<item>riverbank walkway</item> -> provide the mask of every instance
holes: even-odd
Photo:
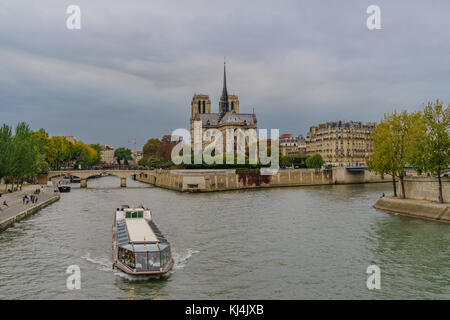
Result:
[[[59,199],[59,192],[54,192],[54,188],[45,186],[42,189],[41,185],[24,185],[22,191],[16,191],[12,193],[3,193],[4,189],[0,190],[2,194],[0,198],[0,231],[1,231],[7,228],[15,222],[38,211],[42,208]],[[28,195],[28,200],[32,194],[33,195],[37,196],[37,200],[34,204],[29,200],[29,202],[24,204],[23,199],[24,195]],[[40,189],[40,194],[34,194],[36,189]],[[5,200],[7,205],[3,205]]]

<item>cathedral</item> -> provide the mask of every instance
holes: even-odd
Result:
[[[226,66],[224,62],[224,71],[222,95],[219,102],[219,113],[211,113],[211,101],[208,95],[200,94],[195,94],[192,99],[191,106],[190,131],[192,140],[194,136],[194,121],[202,121],[202,131],[214,128],[222,132],[224,137],[227,129],[240,129],[244,131],[250,129],[257,129],[257,121],[254,113],[239,113],[239,101],[237,95],[229,95],[227,90],[226,71]]]

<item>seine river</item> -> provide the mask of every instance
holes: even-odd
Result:
[[[185,194],[149,186],[129,179],[127,189],[119,188],[119,177],[107,177],[88,181],[88,189],[80,189],[74,184],[72,192],[61,195],[61,200],[0,234],[0,299],[347,299],[450,299],[449,225],[382,213],[371,207],[382,192],[391,192],[391,184],[350,185],[284,188],[201,194]],[[158,280],[136,280],[112,268],[111,247],[111,229],[115,208],[123,204],[144,204],[152,209],[155,222],[171,243],[176,264],[169,277]],[[66,286],[66,270],[69,265],[78,265],[81,270],[81,290],[68,290]],[[381,290],[368,290],[366,268],[374,263],[381,268]]]

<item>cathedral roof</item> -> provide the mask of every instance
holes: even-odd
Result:
[[[256,116],[253,114],[237,114],[233,111],[229,111],[223,115],[217,114],[197,114],[197,119],[202,121],[202,127],[213,127],[217,126],[218,127],[229,124],[237,125],[250,126],[256,125]]]

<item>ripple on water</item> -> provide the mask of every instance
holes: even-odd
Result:
[[[0,262],[0,299],[83,299],[278,299],[338,299],[342,298],[359,299],[413,298],[450,299],[448,245],[450,241],[449,225],[385,214],[371,207],[381,193],[390,193],[390,184],[305,187],[239,191],[205,194],[184,194],[147,186],[131,180],[127,182],[129,188],[119,188],[120,179],[115,176],[88,181],[88,189],[73,188],[71,193],[61,194],[61,200],[42,210],[31,218],[22,221],[0,234],[0,247],[2,251]],[[114,210],[122,204],[142,204],[151,208],[157,225],[171,243],[175,266],[168,276],[158,280],[132,277],[112,268],[111,245],[111,232]],[[366,269],[369,264],[377,264],[382,269],[382,290],[375,292],[366,289]],[[67,267],[73,264],[80,265],[82,290],[66,290]]]

